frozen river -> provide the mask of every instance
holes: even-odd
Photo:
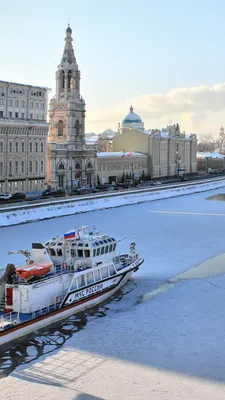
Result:
[[[111,400],[190,399],[224,399],[225,382],[225,343],[224,339],[225,319],[223,308],[225,300],[225,277],[214,271],[214,278],[209,275],[195,280],[191,279],[168,285],[168,279],[225,252],[224,228],[225,224],[225,201],[207,200],[209,196],[225,193],[224,189],[199,194],[88,213],[0,229],[1,257],[0,263],[2,267],[9,261],[8,250],[29,248],[32,241],[44,241],[81,225],[96,226],[100,231],[109,233],[119,239],[128,234],[129,239],[136,237],[137,247],[144,256],[145,263],[128,284],[109,302],[87,313],[71,318],[44,332],[35,332],[34,337],[25,343],[21,339],[14,347],[1,349],[0,368],[1,377],[9,375],[0,381],[1,398],[38,399],[44,396],[48,399]],[[157,288],[159,293],[151,298],[150,293]],[[122,247],[129,244],[125,241],[121,242]],[[15,255],[15,261],[22,260]]]

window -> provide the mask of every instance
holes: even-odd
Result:
[[[41,119],[44,120],[44,115],[43,116],[42,114]]]
[[[32,142],[30,142],[29,145],[29,149],[30,153],[31,153],[33,149],[32,146]]]
[[[3,117],[3,111],[0,111],[0,117]]]
[[[39,115],[37,113],[36,115],[36,119],[39,119]]]
[[[85,277],[86,276],[82,275],[77,278],[78,280],[78,287],[80,288],[84,286],[85,286]]]
[[[4,103],[4,99],[0,99],[0,105],[3,105]]]
[[[15,112],[15,118],[18,118],[18,112]]]
[[[29,184],[29,189],[32,189],[32,181],[30,179]]]
[[[98,270],[94,271],[94,273],[95,281],[99,281],[101,279],[100,276],[100,272],[101,271]]]
[[[35,146],[35,151],[38,152],[38,143],[36,141]]]
[[[34,181],[35,189],[39,188],[38,187],[38,181],[36,180]]]
[[[40,182],[40,187],[43,188],[44,188],[44,181],[42,179]]]
[[[21,161],[21,172],[24,173],[24,161]]]
[[[44,163],[45,162],[41,161],[40,166],[41,172],[45,171],[44,170]]]
[[[102,247],[101,250],[101,255],[104,254],[104,249],[106,248]]]
[[[15,152],[18,153],[18,142],[16,142],[15,145]]]
[[[24,119],[24,113],[21,114],[21,119]]]
[[[30,114],[30,119],[33,119],[33,114]]]
[[[78,257],[83,257],[83,250],[79,249],[77,251]]]
[[[94,276],[93,272],[89,272],[87,275],[87,284],[91,284],[94,283]]]
[[[109,246],[106,246],[105,249],[105,254],[108,253],[109,249]]]
[[[29,172],[32,173],[32,161],[29,161]]]
[[[37,174],[38,172],[38,161],[35,161],[35,168]]]
[[[19,101],[17,100],[15,100],[15,106],[18,107],[19,107]]]
[[[30,102],[30,108],[33,108],[33,102]]]
[[[3,162],[0,162],[0,175],[3,175]]]
[[[15,161],[15,174],[18,174],[18,161]]]
[[[113,247],[112,243],[109,247],[109,252],[112,252],[113,248]]]
[[[97,254],[95,255],[99,256],[100,254],[100,248],[97,248]]]
[[[12,112],[9,112],[9,118],[12,118]]]
[[[90,250],[86,250],[85,248],[84,253],[85,257],[88,258],[90,257]]]
[[[42,142],[41,143],[41,152],[45,151],[44,150],[44,146]]]
[[[12,163],[13,162],[9,161],[9,173],[11,176],[12,172]]]
[[[0,142],[0,152],[3,152],[3,142]]]
[[[12,99],[9,99],[9,106],[12,106],[13,104],[13,103]]]
[[[40,105],[42,110],[43,108],[44,110],[44,103],[42,103]]]
[[[35,108],[38,109],[39,109],[39,103],[35,103]]]
[[[63,125],[63,121],[61,119],[58,123],[58,136],[63,136],[63,127],[64,129]]]
[[[21,101],[21,107],[23,107],[24,109],[25,105],[25,101]]]
[[[9,142],[9,152],[12,152],[12,142]]]
[[[24,181],[21,181],[21,189],[23,192],[24,188]]]
[[[21,144],[21,150],[23,153],[25,149],[25,145],[23,141]]]

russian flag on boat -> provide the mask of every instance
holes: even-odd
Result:
[[[65,232],[64,237],[66,240],[73,239],[77,236],[76,235],[75,231],[71,231],[66,233]]]

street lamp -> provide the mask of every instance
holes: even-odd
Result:
[[[71,193],[72,191],[73,184],[72,177],[72,166],[70,166],[69,169],[71,173],[71,186],[70,184],[71,188]]]

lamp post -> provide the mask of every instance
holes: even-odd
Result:
[[[71,173],[71,177],[70,175],[71,180],[70,184],[71,188],[71,193],[72,191],[73,184],[72,179],[72,166],[70,166],[69,169]]]

